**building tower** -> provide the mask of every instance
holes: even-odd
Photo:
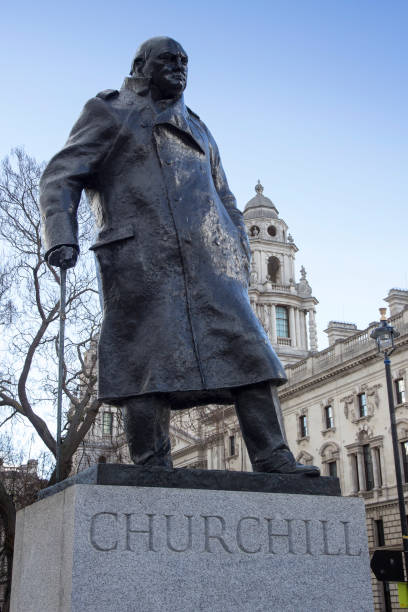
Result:
[[[308,356],[310,352],[317,352],[317,337],[315,317],[315,307],[318,303],[307,280],[305,268],[301,267],[301,277],[298,283],[295,282],[295,255],[298,250],[284,220],[279,217],[279,213],[273,202],[263,194],[264,189],[259,180],[255,188],[256,194],[246,205],[244,211],[244,219],[250,242],[252,254],[252,261],[249,294],[252,307],[263,325],[277,353],[284,365],[291,364]]]

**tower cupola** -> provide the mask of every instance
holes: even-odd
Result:
[[[264,195],[264,188],[259,179],[255,189],[256,195],[248,201],[244,209],[244,220],[250,241],[252,257],[249,294],[252,306],[268,334],[273,345],[284,364],[293,363],[309,355],[309,345],[311,351],[317,351],[317,339],[315,319],[315,306],[318,302],[312,295],[312,290],[306,277],[306,271],[302,265],[299,282],[295,282],[295,256],[298,250],[293,238],[288,232],[288,226],[284,220],[280,218],[278,210],[272,200]]]

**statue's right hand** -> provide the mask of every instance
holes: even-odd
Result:
[[[75,266],[78,258],[78,251],[75,247],[64,245],[54,249],[48,256],[47,260],[50,265],[65,269],[67,269]]]

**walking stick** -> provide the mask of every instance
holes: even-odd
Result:
[[[62,394],[63,376],[64,354],[65,319],[66,297],[66,268],[62,267],[60,269],[60,322],[59,331],[58,354],[58,386],[57,409],[57,435],[56,458],[56,482],[61,481],[61,437],[62,415]]]

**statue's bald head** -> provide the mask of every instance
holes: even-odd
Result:
[[[187,55],[180,43],[169,37],[161,36],[157,36],[149,39],[142,43],[137,50],[132,62],[130,74],[133,76],[148,76],[144,74],[144,68],[148,60],[152,53],[158,53],[163,49],[177,49],[187,57]]]
[[[131,72],[131,76],[136,77],[145,77],[149,79],[151,95],[156,99],[176,99],[181,96],[186,86],[187,80],[187,68],[188,58],[186,53],[180,44],[172,38],[160,36],[152,38],[142,43],[137,51],[132,63]]]

